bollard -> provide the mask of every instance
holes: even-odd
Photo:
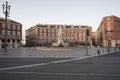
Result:
[[[108,47],[108,52],[110,52],[110,49]]]
[[[97,51],[98,55],[100,55],[100,51],[98,49]]]

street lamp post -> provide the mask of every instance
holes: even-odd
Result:
[[[2,5],[3,9],[3,14],[5,14],[5,44],[4,45],[5,53],[7,53],[7,17],[9,17],[10,11],[10,7],[12,6],[8,5],[8,2],[6,0],[5,4]]]
[[[86,52],[87,57],[88,55],[88,40],[89,32],[87,28],[85,31],[85,42]]]

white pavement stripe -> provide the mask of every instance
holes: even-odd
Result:
[[[28,65],[18,66],[14,67],[2,68],[0,70],[1,71],[7,70],[18,69],[22,68],[33,67],[45,65],[56,63],[58,63],[70,61],[74,60],[76,59],[71,59],[69,60],[64,60],[56,61],[45,63],[34,64]]]
[[[93,55],[93,53],[96,53],[96,50],[90,49],[89,53],[88,51],[89,55]]]
[[[58,63],[71,61],[76,60],[85,59],[83,58],[95,57],[93,56],[83,56],[85,57],[73,58],[75,59],[64,60],[54,61],[46,63],[33,64],[29,65],[18,66],[14,67],[2,68],[0,70],[1,71],[9,70],[16,69],[26,68],[31,67],[42,66],[43,65],[54,64]]]
[[[100,73],[96,73],[98,74],[92,73],[85,73],[87,74],[83,73],[85,74],[73,73],[47,73],[33,72],[0,72],[0,73],[4,73],[17,74],[30,74],[34,75],[32,74],[37,75],[58,75],[62,76],[60,75],[67,76],[97,76],[110,77],[120,77],[120,74],[113,74],[115,73],[111,74],[107,73],[109,74],[102,73],[104,74]]]
[[[42,63],[38,64],[34,64],[21,66],[11,67],[5,68],[1,68],[0,71],[8,70],[17,69],[23,68],[32,67],[44,65],[48,65],[50,63]]]

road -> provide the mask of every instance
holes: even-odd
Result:
[[[120,80],[120,51],[117,51],[117,52],[105,54],[104,55],[86,56],[79,57],[73,58],[66,58],[68,57],[60,58],[52,58],[30,57],[0,57],[0,80]]]

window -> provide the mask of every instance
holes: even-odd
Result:
[[[65,29],[62,31],[66,32],[68,30]]]
[[[70,40],[68,37],[67,41],[69,42]]]
[[[75,41],[78,41],[77,37],[76,39],[75,37]]]
[[[2,26],[3,30],[5,28],[5,24],[3,22]]]
[[[17,28],[17,30],[20,30],[20,25],[18,25]]]
[[[54,33],[52,33],[52,37],[54,37]]]
[[[11,25],[9,23],[7,26],[8,29],[11,29]]]
[[[42,33],[40,33],[40,37],[42,37]]]
[[[75,32],[79,32],[79,29],[76,29]]]
[[[83,38],[83,41],[85,41],[85,38]]]
[[[15,36],[16,36],[16,32],[14,31],[12,31],[12,35]]]
[[[109,25],[107,28],[107,31],[110,31],[111,30]]]
[[[85,36],[85,32],[84,31],[83,36]]]
[[[51,36],[49,32],[48,35],[49,38]]]
[[[42,31],[41,27],[40,29],[39,29],[41,33]]]
[[[7,31],[7,35],[10,36],[11,35],[11,31]]]
[[[71,34],[67,33],[67,37],[71,36],[69,35]]]
[[[75,33],[75,37],[77,37],[77,33]]]
[[[85,32],[84,28],[83,30],[82,28],[82,32]]]
[[[63,36],[66,37],[66,33],[64,33]]]
[[[80,36],[82,36],[80,32],[79,35]]]
[[[46,37],[46,33],[44,33],[44,37]]]
[[[5,30],[2,30],[2,34],[4,37],[5,33]]]
[[[16,30],[16,26],[14,24],[12,27],[13,30]]]
[[[50,32],[50,29],[48,29],[48,32]]]
[[[58,32],[57,28],[56,31],[57,32]]]
[[[44,32],[46,32],[46,28],[44,28]]]
[[[54,29],[52,29],[52,32],[54,32]]]
[[[81,29],[79,29],[79,32],[81,32]]]
[[[74,34],[72,32],[72,37],[74,37]]]
[[[20,32],[18,30],[17,32],[17,36],[20,36]]]
[[[72,29],[71,32],[74,32],[74,29]]]
[[[107,36],[111,36],[111,33],[109,32],[108,31]]]
[[[70,32],[70,29],[67,29],[67,32]]]
[[[11,20],[7,19],[7,23],[11,23]]]
[[[46,42],[46,39],[44,37],[44,42]]]
[[[56,29],[54,29],[54,32],[56,32]]]

